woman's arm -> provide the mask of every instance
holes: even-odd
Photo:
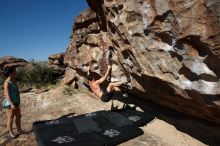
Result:
[[[10,97],[9,90],[9,84],[7,80],[4,84],[4,93],[6,97],[6,98],[9,102],[11,106],[12,109],[15,108],[15,107]]]

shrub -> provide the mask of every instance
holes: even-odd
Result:
[[[54,69],[48,66],[46,62],[35,62],[33,59],[30,63],[30,66],[26,67],[22,67],[17,69],[17,77],[16,77],[18,81],[21,86],[33,86],[33,85],[37,87],[46,86],[50,84],[54,84],[56,83],[58,78],[57,74],[57,70]]]

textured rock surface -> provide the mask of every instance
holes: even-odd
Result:
[[[11,56],[8,56],[0,58],[0,69],[2,70],[4,67],[9,66],[16,66],[16,67],[20,66],[24,66],[28,64],[29,63],[25,60],[20,58],[18,58]]]
[[[69,68],[66,68],[65,75],[61,82],[62,85],[71,85],[73,83],[76,76],[75,75],[75,71]]]
[[[176,110],[212,121],[220,124],[220,21],[220,2],[216,0],[134,0],[86,0],[91,8],[86,10],[76,18],[72,34],[72,38],[65,57],[65,63],[68,64],[70,60],[78,70],[79,69],[81,73],[85,72],[89,64],[92,64],[92,70],[100,75],[106,70],[107,54],[108,50],[112,50],[112,58],[113,62],[112,75],[112,80],[119,80],[131,76],[133,89],[128,92],[143,99],[147,99],[159,104]]]
[[[63,75],[65,74],[65,70],[64,59],[65,53],[58,53],[56,54],[50,55],[48,58],[48,66],[51,67],[57,71],[57,76],[58,78]]]
[[[55,54],[51,55],[48,57],[49,63],[50,64],[52,65],[63,66],[63,62],[65,54],[66,53],[57,53],[59,54]]]

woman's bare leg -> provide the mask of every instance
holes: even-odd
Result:
[[[112,90],[116,87],[122,86],[121,85],[125,83],[124,81],[121,81],[117,82],[113,82],[109,83],[108,87],[107,88],[108,93],[109,92],[114,91]],[[120,88],[118,88],[118,89],[119,89]]]
[[[120,91],[122,90],[118,87],[113,87],[113,90],[116,91]]]
[[[13,131],[13,122],[14,114],[14,110],[12,109],[6,109],[7,117],[7,128],[10,133],[14,132]]]
[[[18,106],[15,110],[15,116],[16,120],[15,118],[15,124],[19,133],[20,132],[22,131],[21,126],[21,116],[20,109]]]

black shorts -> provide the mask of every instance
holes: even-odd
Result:
[[[111,98],[113,96],[113,92],[108,92],[106,89],[105,92],[102,94],[101,99],[103,102],[108,102]]]
[[[3,109],[11,109],[11,105],[7,106],[3,106]],[[19,107],[20,104],[16,103],[14,104],[16,108]]]

